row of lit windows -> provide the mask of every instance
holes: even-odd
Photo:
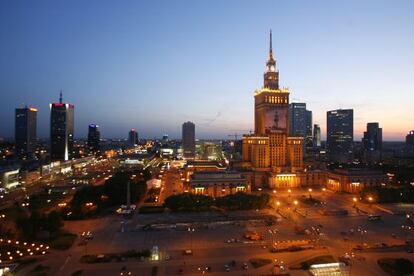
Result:
[[[265,101],[265,102],[272,103],[283,103],[287,104],[288,102],[288,101],[287,97],[271,96],[266,96]]]
[[[258,140],[257,143],[254,144],[267,144],[266,141],[267,140]],[[256,141],[252,140],[248,140],[248,142],[247,140],[248,144],[252,144]]]

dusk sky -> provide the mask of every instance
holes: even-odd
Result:
[[[75,137],[86,137],[88,123],[99,123],[103,138],[126,137],[130,128],[136,128],[142,137],[151,138],[167,133],[172,137],[181,138],[181,123],[192,120],[196,125],[196,138],[228,138],[227,134],[247,132],[254,127],[254,91],[263,85],[263,76],[268,50],[269,29],[273,30],[273,47],[280,73],[280,84],[290,88],[290,101],[305,101],[313,114],[313,122],[320,124],[324,139],[326,128],[326,111],[339,108],[354,108],[354,138],[359,141],[367,122],[379,122],[383,130],[385,140],[403,140],[408,131],[414,128],[414,1],[222,1],[25,1],[5,0],[0,2],[0,137],[14,137],[14,109],[25,104],[38,108],[38,137],[47,138],[49,134],[49,103],[58,101],[59,89],[63,90],[64,100],[75,105]]]

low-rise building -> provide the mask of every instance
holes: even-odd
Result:
[[[199,194],[208,195],[214,197],[219,197],[240,192],[250,192],[250,186],[247,182],[245,177],[241,173],[232,171],[206,171],[202,172],[195,172],[191,175],[189,183],[190,185],[190,192],[195,194]]]
[[[338,169],[328,172],[327,183],[327,188],[334,191],[339,191],[351,193],[359,193],[363,189],[367,187],[371,187],[380,186],[388,182],[387,175],[380,171],[362,168],[351,168],[349,169]]]
[[[19,178],[20,168],[11,168],[7,169],[7,168],[0,171],[0,188],[9,189],[11,189],[19,185],[20,185]]]

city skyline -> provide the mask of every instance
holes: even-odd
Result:
[[[335,109],[354,109],[354,140],[361,140],[367,122],[379,122],[383,130],[384,140],[403,141],[414,123],[410,111],[410,77],[413,71],[414,57],[409,48],[413,35],[409,11],[413,4],[401,1],[397,7],[389,1],[359,3],[355,1],[331,5],[326,1],[318,1],[314,4],[299,3],[262,2],[261,6],[240,2],[234,10],[231,2],[210,4],[182,2],[173,4],[163,3],[162,9],[154,5],[131,3],[131,7],[102,3],[90,19],[93,4],[88,3],[84,9],[79,9],[79,3],[54,4],[45,0],[47,5],[33,5],[29,3],[2,3],[0,32],[8,40],[0,48],[7,56],[0,64],[0,91],[3,100],[0,104],[0,137],[14,137],[14,109],[26,105],[38,108],[38,138],[49,138],[49,104],[55,101],[61,88],[66,100],[76,106],[75,119],[75,138],[86,138],[89,124],[95,122],[101,126],[102,138],[125,137],[129,129],[136,128],[143,138],[161,137],[164,132],[175,138],[180,137],[181,123],[190,120],[197,125],[196,138],[226,138],[233,133],[246,133],[253,128],[252,91],[260,85],[268,43],[267,33],[272,27],[274,39],[273,49],[280,75],[281,87],[287,86],[294,95],[292,102],[305,102],[314,115],[313,123],[321,125],[323,141],[326,139],[326,112]],[[186,19],[179,19],[183,5],[190,5],[195,12]],[[259,20],[247,19],[247,14],[261,14]],[[230,25],[226,15],[230,10],[234,22]],[[158,13],[159,21],[150,17],[151,13]],[[279,18],[270,16],[277,9]],[[105,17],[110,6],[112,11]],[[25,82],[17,81],[24,77]]]

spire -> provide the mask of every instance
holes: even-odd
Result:
[[[272,60],[273,59],[272,46],[272,31],[270,28],[270,33],[269,48],[269,60]]]
[[[269,45],[269,54],[268,59],[266,63],[266,70],[264,76],[264,87],[274,89],[279,89],[279,83],[278,85],[279,79],[279,73],[276,68],[276,62],[274,58],[273,59],[272,39],[272,31],[270,28]]]
[[[269,45],[269,54],[268,59],[266,64],[268,68],[268,70],[270,69],[274,70],[275,68],[276,62],[273,57],[272,40],[272,31],[270,28]]]
[[[59,103],[62,104],[63,102],[63,97],[62,88],[60,91],[59,99]]]

